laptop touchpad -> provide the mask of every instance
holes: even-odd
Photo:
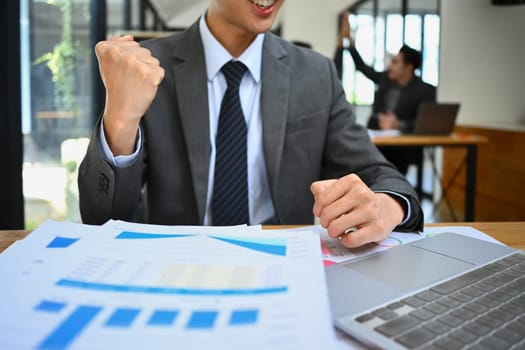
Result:
[[[424,287],[443,279],[459,273],[473,266],[472,264],[410,245],[406,245],[380,254],[375,254],[359,261],[355,261],[344,265],[344,267],[353,270],[371,278],[375,279],[400,291],[407,292]]]

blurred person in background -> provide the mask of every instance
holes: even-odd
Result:
[[[355,46],[355,39],[349,23],[349,13],[345,12],[342,17],[338,39],[338,45],[334,59],[340,78],[342,78],[343,64],[343,51],[348,49],[357,70],[361,72],[376,84],[376,88],[372,110],[368,123],[368,128],[378,130],[398,130],[402,133],[408,134],[413,132],[419,106],[422,102],[436,102],[436,88],[422,81],[416,74],[416,70],[420,69],[422,64],[422,56],[420,52],[406,45],[402,46],[397,54],[393,56],[386,71],[379,72],[365,63]],[[409,165],[421,157],[421,151],[410,151],[390,148],[381,150],[385,157],[396,166],[401,173],[406,174]]]

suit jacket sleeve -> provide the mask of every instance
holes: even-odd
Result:
[[[378,72],[364,62],[358,51],[356,49],[354,45],[349,46],[349,51],[354,62],[356,69],[364,74],[364,75],[375,83],[378,84],[383,77],[383,72]],[[346,49],[342,47],[338,47],[334,55],[333,60],[334,64],[336,68],[339,79],[342,80],[343,76],[343,54]]]
[[[142,189],[145,171],[145,148],[143,144],[137,158],[128,166],[120,168],[112,165],[105,158],[100,141],[100,119],[92,134],[86,155],[79,168],[78,182],[79,190],[80,211],[83,222],[87,224],[102,224],[110,219],[119,219],[133,221],[142,221],[143,212],[142,207]]]
[[[423,216],[417,196],[413,188],[391,163],[386,160],[371,141],[365,128],[356,123],[355,117],[347,101],[340,83],[337,78],[335,66],[329,62],[331,72],[332,88],[332,101],[326,138],[322,169],[322,178],[338,178],[354,172],[375,192],[392,191],[408,198],[411,207],[412,215],[398,230],[414,231],[423,229]]]
[[[353,60],[357,70],[363,73],[366,77],[374,82],[374,83],[378,84],[381,80],[383,76],[383,72],[379,72],[364,62],[361,56],[353,44],[349,48],[350,54]]]

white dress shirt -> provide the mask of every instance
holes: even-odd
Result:
[[[239,90],[241,105],[247,126],[247,157],[248,197],[250,224],[257,224],[267,222],[275,217],[275,212],[269,187],[263,149],[261,102],[261,85],[262,51],[264,39],[264,34],[259,34],[251,44],[240,57],[234,58],[217,40],[209,30],[203,15],[199,22],[202,43],[203,43],[206,66],[210,125],[210,142],[211,148],[206,209],[204,219],[204,225],[213,225],[211,205],[214,185],[214,174],[216,150],[215,145],[221,103],[227,88],[226,80],[221,70],[222,66],[233,59],[240,61],[248,68],[241,82]],[[101,124],[101,141],[106,158],[117,167],[126,167],[139,155],[142,135],[139,129],[137,148],[132,155],[114,157],[109,147]]]

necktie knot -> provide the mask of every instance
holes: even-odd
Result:
[[[238,88],[243,77],[247,69],[247,68],[242,62],[238,61],[234,61],[232,60],[225,64],[221,69],[224,75],[227,82],[229,88]]]

